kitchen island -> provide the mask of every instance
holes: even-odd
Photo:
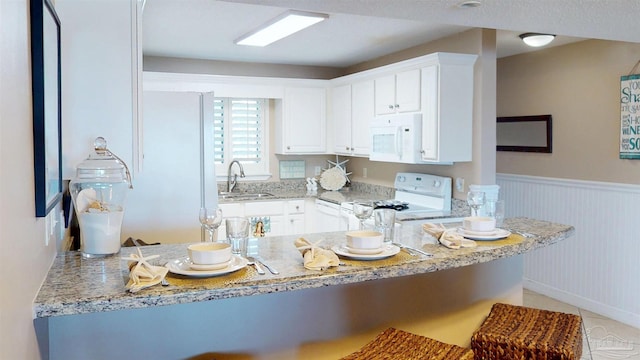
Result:
[[[423,232],[420,221],[405,222],[397,229],[399,242],[430,252],[432,256],[413,256],[403,251],[390,258],[369,261],[342,259],[343,265],[320,272],[305,269],[302,265],[302,257],[292,243],[298,236],[263,238],[256,242],[257,252],[268,263],[279,270],[280,274],[257,275],[253,267],[246,267],[228,275],[210,278],[191,278],[174,275],[168,276],[169,286],[155,286],[131,295],[124,288],[128,275],[127,263],[118,256],[102,259],[84,259],[76,252],[59,254],[41,290],[34,302],[34,312],[42,348],[54,359],[135,357],[172,359],[195,357],[223,359],[227,356],[244,356],[249,359],[334,359],[355,350],[373,337],[377,331],[391,325],[466,347],[472,332],[495,301],[520,303],[522,294],[522,254],[567,238],[575,230],[570,226],[523,218],[506,219],[504,227],[535,235],[526,237],[515,234],[504,240],[479,242],[476,248],[454,250],[445,248]],[[186,255],[186,244],[142,247],[144,255],[161,255],[156,261],[160,264]],[[344,232],[301,235],[306,239],[327,248],[344,242]],[[122,248],[121,256],[133,252],[133,248]]]

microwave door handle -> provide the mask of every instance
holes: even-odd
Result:
[[[402,144],[403,126],[398,126],[396,132],[396,145],[395,143],[396,149],[396,153],[399,159],[402,159]]]

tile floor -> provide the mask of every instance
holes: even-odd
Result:
[[[607,318],[602,316],[525,289],[523,303],[525,306],[580,315],[583,321],[583,350],[581,360],[609,360],[613,359],[636,360],[640,360],[640,329],[635,328]]]

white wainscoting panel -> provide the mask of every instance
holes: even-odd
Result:
[[[524,216],[572,225],[576,228],[574,236],[557,244],[537,250],[525,256],[524,267],[524,286],[538,292],[585,309],[640,328],[640,186],[634,185],[504,174],[496,174],[497,183],[500,187],[500,197],[505,200],[506,217]]]

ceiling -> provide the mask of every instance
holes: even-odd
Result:
[[[598,39],[640,42],[640,33],[637,29],[637,15],[640,11],[640,1],[606,0],[480,0],[482,6],[471,8],[460,7],[460,0],[186,0],[145,0],[143,14],[143,55],[214,60],[337,67],[342,68],[478,27],[497,29],[497,56],[502,57],[537,50],[524,45],[517,36],[524,32],[545,32],[559,35],[549,46],[555,46],[591,38]],[[288,9],[313,11],[329,14],[329,19],[264,48],[234,45],[234,40],[282,13]]]

